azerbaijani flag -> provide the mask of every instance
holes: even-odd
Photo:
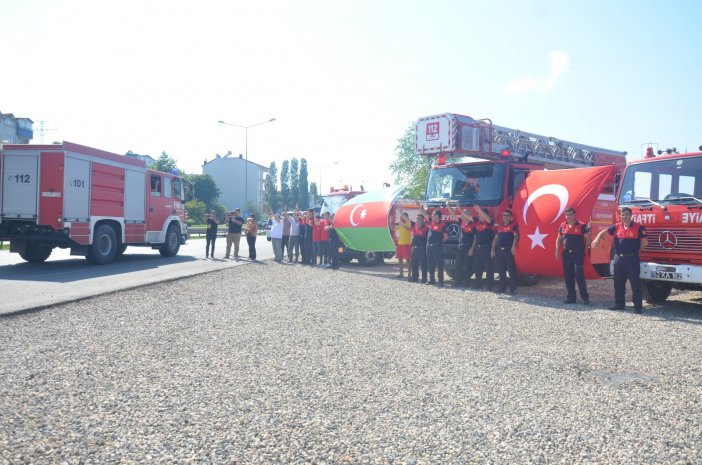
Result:
[[[394,252],[396,248],[395,242],[390,230],[389,215],[396,199],[404,189],[404,187],[397,187],[393,188],[387,188],[359,195],[351,199],[338,209],[335,215],[334,226],[346,247],[359,251],[368,252]]]

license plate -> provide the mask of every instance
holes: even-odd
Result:
[[[683,278],[682,273],[666,271],[650,271],[651,278],[657,279],[678,280],[682,280]]]
[[[455,266],[455,259],[444,259],[444,265],[447,266]]]

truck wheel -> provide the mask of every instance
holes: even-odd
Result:
[[[657,303],[664,302],[670,294],[672,290],[672,283],[663,281],[657,281],[641,280],[643,296],[646,301],[650,303]]]
[[[46,261],[51,254],[53,249],[52,247],[38,244],[34,242],[28,242],[24,252],[20,252],[20,256],[26,261],[30,263],[42,263]]]
[[[530,274],[519,274],[518,277],[518,281],[519,285],[524,286],[533,286],[539,283],[540,279],[540,275]]]
[[[382,254],[374,252],[362,252],[356,257],[360,265],[366,267],[372,267],[378,264],[383,263],[383,258]]]
[[[168,229],[166,234],[166,238],[165,242],[159,249],[160,254],[165,257],[170,257],[174,256],[178,253],[180,246],[180,232],[178,227],[174,225],[170,225]]]
[[[110,225],[102,224],[96,230],[93,238],[93,242],[89,247],[86,257],[89,263],[94,264],[101,265],[109,263],[114,259],[119,247],[114,229]]]

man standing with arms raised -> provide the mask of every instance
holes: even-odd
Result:
[[[642,290],[640,280],[640,262],[639,253],[649,244],[644,226],[632,221],[632,209],[623,206],[620,210],[621,221],[600,232],[592,243],[593,248],[598,246],[604,234],[607,233],[613,236],[615,253],[614,262],[614,277],[615,305],[609,310],[625,310],[625,303],[626,280],[629,280],[632,291],[632,297],[635,313],[642,313]]]

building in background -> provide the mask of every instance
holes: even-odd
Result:
[[[152,166],[157,162],[154,158],[149,155],[143,155],[135,153],[131,151],[128,151],[125,155],[128,157],[135,158],[141,160],[145,162],[147,168],[152,168]]]
[[[16,118],[12,113],[6,114],[0,113],[0,143],[17,144],[29,144],[33,138],[33,121],[28,118]]]
[[[229,211],[239,208],[243,211],[248,210],[250,205],[260,208],[264,201],[264,181],[268,168],[244,159],[241,154],[237,157],[228,152],[225,156],[218,155],[211,161],[206,160],[202,166],[202,173],[212,176],[221,193],[218,200]]]

